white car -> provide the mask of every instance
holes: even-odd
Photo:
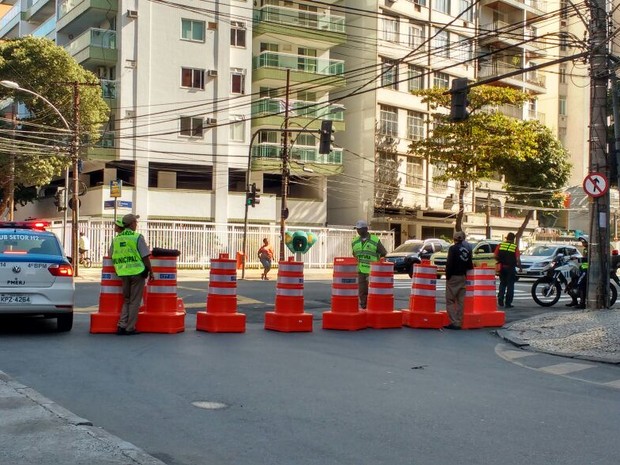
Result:
[[[47,318],[56,318],[58,331],[68,331],[72,329],[75,287],[73,277],[73,268],[64,253],[57,237],[44,229],[49,224],[42,222],[26,221],[28,222],[0,222],[0,315],[41,316]]]
[[[517,275],[521,277],[529,277],[538,278],[543,276],[548,270],[552,263],[560,254],[564,256],[574,256],[581,259],[582,255],[576,247],[572,245],[562,244],[534,244],[521,253],[522,272],[518,271]]]

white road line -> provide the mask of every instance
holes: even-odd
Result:
[[[609,382],[603,383],[602,383],[603,385],[611,387],[620,389],[620,380],[617,380]]]
[[[539,368],[540,371],[546,372],[552,374],[560,375],[564,375],[596,367],[595,365],[579,363],[571,362],[562,363],[553,365]]]
[[[514,360],[526,357],[530,357],[536,355],[536,353],[516,350],[503,350],[502,352],[502,356],[506,359],[510,360]]]

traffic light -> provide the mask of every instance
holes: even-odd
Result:
[[[285,234],[285,244],[290,251],[294,253],[305,253],[316,243],[317,239],[316,235],[310,232],[298,231],[292,233],[287,231]]]
[[[451,92],[450,120],[454,122],[462,121],[467,119],[469,115],[467,108],[469,103],[468,98],[469,89],[468,88],[469,80],[465,78],[457,78],[452,81]]]
[[[59,212],[62,211],[66,210],[66,191],[63,187],[63,189],[58,189],[55,194],[54,197],[54,204]]]
[[[246,205],[250,206],[255,207],[255,205],[260,204],[260,189],[256,189],[256,184],[254,182],[251,186],[250,191],[246,193]]]
[[[333,130],[333,122],[330,120],[323,120],[321,124],[320,134],[319,151],[320,154],[329,154],[331,151],[332,138]]]

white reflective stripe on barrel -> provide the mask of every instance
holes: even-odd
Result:
[[[150,261],[152,266],[155,267],[166,267],[164,268],[175,267],[176,269],[176,260],[169,260],[155,259],[151,259]]]
[[[277,295],[286,296],[303,296],[303,289],[290,289],[276,288],[276,293]]]
[[[236,274],[234,275],[228,275],[210,274],[210,276],[209,280],[213,282],[236,282],[237,278]]]
[[[332,296],[353,296],[357,297],[358,295],[358,290],[357,288],[353,289],[348,289],[332,288]]]
[[[430,278],[423,278],[415,276],[414,275],[413,281],[413,285],[429,285],[436,286],[436,279]]]
[[[120,280],[120,278],[116,273],[110,272],[102,272],[101,277],[102,280]]]
[[[371,273],[369,280],[370,283],[383,283],[388,284],[393,283],[393,276],[385,276],[387,277],[379,276],[373,276]]]
[[[224,295],[236,295],[236,288],[225,288],[221,287],[209,286],[209,294]]]
[[[496,294],[495,295],[495,290],[475,290],[473,294],[475,297],[478,296],[485,296],[483,297],[493,296],[493,298]]]
[[[353,285],[353,284],[357,285],[358,281],[358,280],[357,276],[353,277],[334,277],[333,280],[333,284],[349,284]]]
[[[236,269],[236,262],[234,261],[227,261],[223,262],[219,261],[211,261],[211,268],[213,269],[234,270]]]
[[[334,265],[334,273],[357,273],[357,266],[355,265]]]
[[[411,295],[418,296],[435,297],[437,291],[433,290],[422,289],[416,288],[412,288],[412,290]]]
[[[369,294],[383,294],[385,295],[389,294],[393,294],[393,288],[379,288],[369,287]]]
[[[122,294],[122,286],[101,286],[101,293],[110,294]]]
[[[414,275],[419,273],[420,274],[436,274],[436,267],[430,267],[414,266]]]
[[[103,262],[102,263],[104,267],[107,266],[112,266],[113,264],[113,262],[111,258],[103,258]]]
[[[280,263],[279,266],[279,270],[281,270],[287,272],[303,272],[303,264]]]
[[[176,294],[177,290],[177,286],[148,286],[148,293],[159,294]]]
[[[278,283],[283,284],[303,284],[304,282],[304,278],[302,277],[292,277],[282,276],[278,275],[277,280]]]

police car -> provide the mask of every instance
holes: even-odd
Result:
[[[34,221],[24,222],[0,222],[0,315],[17,315],[40,316],[47,318],[56,318],[58,331],[70,331],[73,324],[74,288],[73,268],[65,255],[57,237],[51,232],[45,230],[49,223]]]

